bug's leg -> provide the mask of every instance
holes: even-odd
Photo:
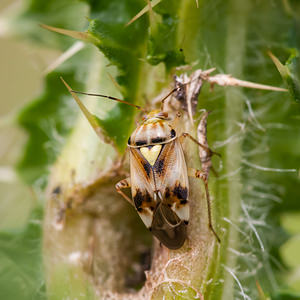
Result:
[[[130,188],[131,186],[130,182],[130,178],[125,178],[127,179],[124,179],[118,182],[115,186],[117,192],[124,198],[133,206],[134,206],[132,199],[129,198],[122,190],[122,189],[126,188]]]
[[[182,136],[181,134],[180,139],[181,143],[183,139],[184,138],[188,137],[190,139],[195,143],[197,144],[202,148],[208,153],[208,156],[216,155],[221,156],[219,153],[213,151],[208,147],[199,142],[193,137],[188,133],[182,133]]]
[[[207,202],[208,216],[208,224],[211,231],[212,231],[216,238],[219,243],[222,242],[214,229],[214,228],[212,224],[211,207],[210,194],[209,196],[208,183],[206,173],[200,170],[189,168],[188,173],[188,174],[190,177],[199,178],[203,181],[205,188],[206,198]]]
[[[206,173],[207,179],[211,170],[216,177],[218,177],[218,174],[214,168],[212,164],[211,157],[213,153],[212,151],[208,152],[204,149],[200,147],[199,148],[199,157],[201,162],[202,170],[202,171]],[[208,146],[207,137],[207,119],[210,112],[206,111],[205,111],[202,116],[198,125],[197,130],[197,134],[198,142],[202,144],[207,147],[210,147]]]

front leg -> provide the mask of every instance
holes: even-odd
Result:
[[[210,195],[209,194],[207,178],[206,173],[200,170],[189,168],[188,170],[188,174],[190,177],[199,178],[203,181],[205,188],[207,204],[208,214],[208,224],[211,231],[212,231],[216,238],[219,243],[221,242],[220,238],[219,237],[214,229],[212,224],[211,209]]]
[[[122,189],[126,188],[130,188],[131,186],[130,178],[129,177],[127,178],[122,180],[118,182],[115,186],[117,192],[124,198],[133,206],[135,206],[132,200],[132,199],[129,198],[122,190]]]

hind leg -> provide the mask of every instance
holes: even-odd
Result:
[[[208,187],[207,177],[205,173],[206,172],[204,172],[200,170],[189,168],[188,173],[189,176],[192,177],[201,179],[203,181],[205,188],[207,204],[208,216],[208,224],[210,229],[220,244],[221,241],[213,226],[212,222],[211,209],[211,204],[209,192]]]

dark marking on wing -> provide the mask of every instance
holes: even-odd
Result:
[[[147,207],[148,207],[153,211],[155,207],[155,205],[151,196],[148,192],[148,191],[141,192],[138,188],[135,195],[133,198],[134,202],[136,207],[139,212],[143,212],[143,209]]]
[[[146,191],[144,197],[145,201],[148,202],[148,203],[152,201],[152,198],[148,192],[149,191]]]
[[[170,189],[167,187],[166,186],[165,192],[165,196],[167,199],[170,198],[171,193],[170,195]]]
[[[151,170],[151,165],[146,161],[147,162],[143,163],[143,166],[146,172],[148,177],[149,177]]]
[[[165,170],[164,169],[164,163],[165,161],[163,157],[162,159],[158,159],[155,164],[154,167],[155,171],[160,175],[164,175],[163,174]]]
[[[181,185],[179,181],[178,180],[175,184],[174,188],[167,187],[165,188],[164,197],[164,201],[163,201],[168,207],[172,207],[175,203],[176,206],[174,207],[179,208],[187,204],[188,202],[188,188]]]
[[[182,187],[179,182],[179,184],[177,185],[176,185],[173,191],[174,195],[175,196],[179,199],[182,200],[186,200],[187,198],[188,192],[186,187]]]
[[[139,189],[138,191],[137,189],[136,194],[133,198],[135,205],[137,209],[138,211],[141,206],[144,198],[142,193]]]
[[[131,135],[128,139],[128,145],[131,145]]]

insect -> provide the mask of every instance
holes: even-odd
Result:
[[[178,86],[162,99],[161,109],[151,111],[146,114],[140,124],[129,137],[127,145],[129,153],[130,165],[130,177],[123,179],[116,184],[116,191],[126,199],[136,210],[145,225],[159,241],[169,249],[177,249],[182,247],[187,237],[187,228],[190,214],[189,209],[189,183],[188,176],[206,180],[206,174],[200,170],[196,170],[191,168],[187,168],[184,155],[182,144],[186,138],[190,138],[194,142],[209,153],[213,153],[208,147],[200,143],[188,133],[183,133],[179,134],[176,129],[176,125],[181,117],[178,112],[173,120],[168,117],[168,113],[163,108],[164,100],[168,98],[173,92],[178,91]],[[94,117],[89,113],[76,94],[88,94],[75,91],[62,79],[64,83],[96,132],[97,128]],[[140,107],[122,100],[113,97],[102,95],[89,93],[88,95],[100,96],[134,106],[139,109]],[[208,202],[209,227],[219,242],[221,242],[212,225],[210,207]],[[131,198],[126,195],[122,190],[127,188],[131,188]]]

